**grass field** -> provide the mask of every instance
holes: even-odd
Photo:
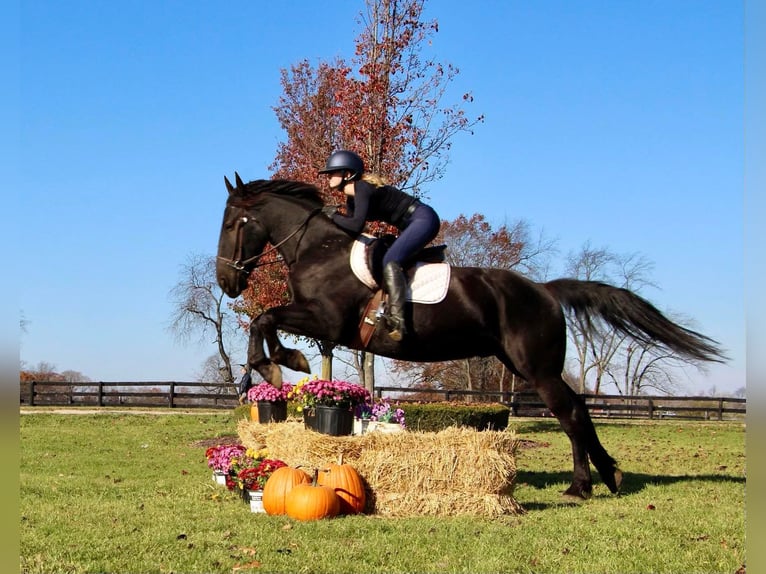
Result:
[[[411,572],[732,573],[744,571],[745,428],[744,424],[667,421],[633,423],[597,422],[599,433],[608,451],[619,460],[625,475],[621,496],[613,496],[597,481],[593,498],[579,505],[566,502],[559,496],[571,477],[571,458],[568,442],[553,420],[525,419],[514,425],[523,442],[519,452],[516,497],[527,510],[527,514],[490,521],[473,517],[386,519],[373,516],[346,517],[313,523],[300,523],[287,518],[253,514],[237,496],[214,484],[205,463],[203,444],[211,439],[235,435],[235,422],[227,413],[170,414],[166,415],[114,413],[67,415],[40,412],[21,415],[20,568],[21,572],[147,572],[170,573],[303,572]]]

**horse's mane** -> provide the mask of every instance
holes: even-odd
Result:
[[[244,184],[244,188],[240,186],[237,189],[237,194],[231,197],[231,204],[240,207],[248,208],[253,206],[261,194],[268,193],[293,197],[306,202],[312,207],[322,207],[324,203],[317,188],[313,185],[307,183],[296,181],[280,179],[272,180],[255,180]]]

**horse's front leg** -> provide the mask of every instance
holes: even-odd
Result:
[[[296,349],[288,348],[283,346],[277,334],[277,330],[281,329],[298,334],[307,334],[307,329],[317,325],[315,314],[306,307],[292,303],[291,304],[270,309],[261,314],[255,321],[267,344],[271,359],[274,363],[286,366],[292,370],[310,373],[310,366],[303,353]]]
[[[277,388],[281,388],[282,384],[282,376],[281,369],[264,353],[264,334],[257,319],[250,324],[250,334],[248,346],[248,363],[251,368],[255,370],[267,381]]]

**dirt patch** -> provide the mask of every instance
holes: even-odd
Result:
[[[196,441],[190,444],[193,447],[199,447],[207,449],[207,448],[223,444],[242,444],[238,436],[239,435],[225,435],[219,437],[208,439],[204,439]]]
[[[518,448],[524,449],[539,448],[545,448],[550,447],[550,443],[543,441],[537,441],[525,439],[518,439]]]

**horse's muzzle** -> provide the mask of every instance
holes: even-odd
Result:
[[[216,263],[216,276],[218,284],[224,293],[231,298],[236,298],[247,286],[247,282],[248,274],[245,269],[235,262],[219,257]]]

